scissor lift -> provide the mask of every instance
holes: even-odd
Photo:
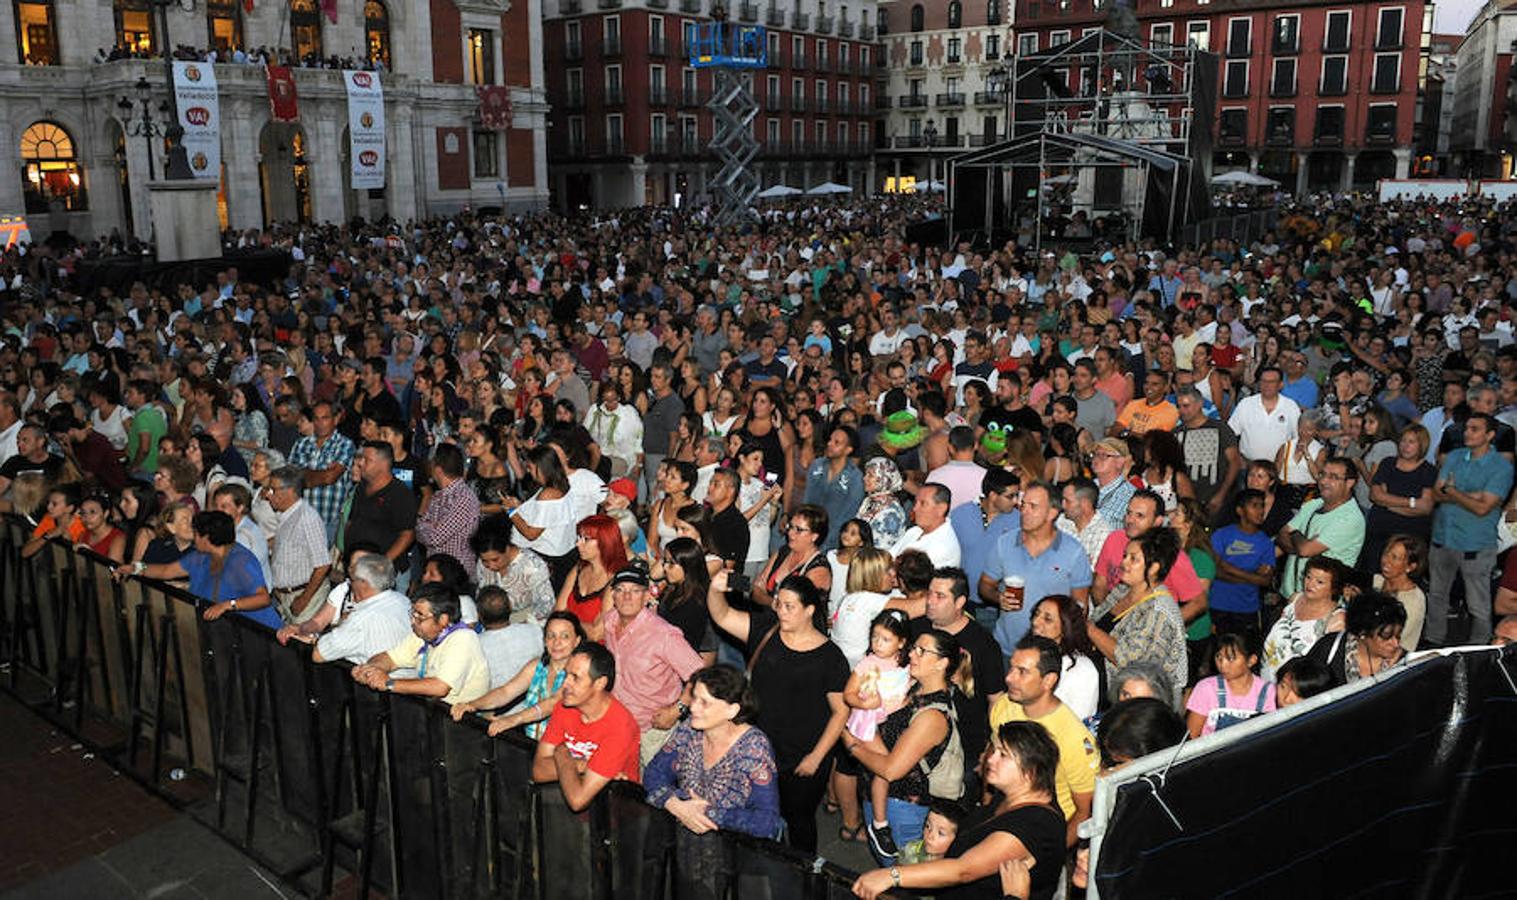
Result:
[[[753,203],[760,189],[760,179],[750,166],[760,147],[751,129],[759,107],[743,71],[767,68],[767,29],[758,25],[735,25],[721,20],[687,24],[685,39],[692,67],[714,69],[714,93],[707,107],[713,112],[715,131],[711,148],[723,162],[713,186],[717,202],[717,224],[735,224],[753,216]]]

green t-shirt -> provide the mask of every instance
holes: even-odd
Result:
[[[1212,556],[1202,548],[1191,548],[1186,552],[1198,578],[1209,583],[1216,578],[1216,564]],[[1206,639],[1212,632],[1212,623],[1209,610],[1187,625],[1187,641],[1198,641]]]
[[[167,432],[167,419],[161,408],[150,402],[134,412],[131,418],[128,430],[128,454],[132,469],[150,472],[156,472],[158,465],[159,441]],[[147,452],[138,458],[142,434],[148,435]]]

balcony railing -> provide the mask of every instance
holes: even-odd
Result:
[[[703,106],[705,101],[703,94],[699,88],[683,88],[680,94],[680,105],[684,107],[698,107]]]
[[[995,105],[999,105],[1002,101],[999,95],[991,92],[983,91],[974,92],[974,105],[978,106]]]
[[[585,102],[583,91],[573,92],[568,93],[565,99],[565,107],[570,110],[583,109]]]
[[[1318,92],[1319,96],[1343,96],[1348,93],[1347,84],[1347,78],[1337,83],[1324,83],[1320,88]]]
[[[840,115],[852,115],[854,107],[852,100],[838,100],[834,102],[834,113]]]
[[[653,106],[665,106],[669,104],[670,100],[669,92],[667,86],[663,85],[656,85],[649,88],[649,103]]]
[[[625,154],[625,145],[623,136],[618,135],[608,137],[606,144],[606,151],[607,155],[617,156]]]
[[[622,0],[597,0],[598,9],[604,10],[619,9],[622,5]]]
[[[807,68],[807,58],[805,52],[795,53],[791,54],[790,67],[795,70],[803,70]]]
[[[584,158],[587,154],[587,147],[584,141],[569,141],[565,150],[570,158]]]
[[[789,107],[792,112],[805,112],[807,109],[807,103],[805,98],[801,96],[791,95],[789,103]]]
[[[650,137],[650,142],[649,149],[650,155],[657,155],[661,156],[667,154],[670,143],[667,137],[663,134],[655,132]]]
[[[1276,127],[1268,131],[1266,138],[1266,145],[1273,146],[1289,147],[1294,145],[1294,137],[1293,128],[1287,127]]]
[[[940,107],[960,107],[965,105],[965,95],[961,92],[950,92],[948,93],[939,93],[936,97],[936,105]]]
[[[887,110],[891,108],[892,104],[890,96],[881,92],[874,97],[874,110]]]
[[[968,140],[970,148],[986,147],[994,145],[999,140],[998,136],[990,134],[973,134],[968,136]]]
[[[624,101],[624,95],[623,86],[619,85],[606,85],[604,96],[604,102],[608,105],[621,105]]]
[[[752,23],[757,22],[759,18],[759,8],[757,3],[753,2],[744,2],[739,5],[738,13],[740,21]]]
[[[604,38],[602,42],[602,55],[608,57],[620,56],[622,52],[622,43],[620,34],[614,34]]]
[[[874,27],[866,24],[861,26],[859,33],[859,38],[864,41],[869,42],[873,42],[876,38],[876,31]]]
[[[561,0],[560,8],[562,13],[566,15],[573,15],[578,14],[582,11],[581,0]]]
[[[783,99],[781,94],[777,93],[771,93],[766,95],[765,102],[765,109],[772,112],[778,112],[783,110]]]
[[[1385,35],[1377,35],[1374,45],[1374,49],[1378,51],[1386,51],[1399,50],[1403,48],[1403,42],[1401,33],[1396,33]]]
[[[576,42],[566,43],[564,55],[566,61],[578,61],[583,59],[583,47],[582,43]]]
[[[667,55],[667,46],[668,42],[666,36],[662,33],[650,34],[648,50],[649,55],[662,57]]]
[[[840,37],[851,38],[855,35],[855,24],[852,20],[842,19],[837,24],[837,32]]]
[[[669,0],[647,0],[647,4],[650,8],[661,9],[668,9]]]
[[[809,30],[810,26],[810,14],[799,11],[794,11],[791,17],[791,29],[799,31]]]
[[[962,55],[958,53],[948,53],[945,58],[945,65],[962,65]]]
[[[834,31],[835,18],[828,16],[819,16],[816,23],[816,32],[822,34],[830,34]]]
[[[1372,122],[1367,126],[1365,138],[1367,144],[1378,145],[1395,144],[1397,135],[1396,124],[1393,120],[1388,126]]]
[[[830,100],[827,98],[819,98],[815,100],[815,112],[819,114],[830,114]]]
[[[679,6],[680,12],[699,14],[702,8],[701,0],[680,0]]]
[[[898,98],[898,107],[903,109],[920,108],[926,108],[928,105],[928,96],[924,94],[919,95],[906,95]]]
[[[818,56],[816,60],[815,71],[820,72],[828,72],[832,71],[832,62],[830,56]]]
[[[1222,130],[1219,134],[1218,145],[1227,146],[1242,146],[1246,140],[1245,132],[1239,131]]]
[[[767,10],[765,17],[765,24],[770,27],[782,27],[784,23],[784,14],[782,10],[775,6],[771,5]]]
[[[1315,146],[1330,147],[1337,147],[1342,145],[1343,141],[1343,137],[1341,131],[1335,130],[1334,131],[1320,132],[1315,135],[1314,142]]]

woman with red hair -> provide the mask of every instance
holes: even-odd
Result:
[[[576,546],[580,560],[564,583],[557,600],[556,609],[570,611],[580,620],[591,640],[600,641],[604,636],[601,614],[606,591],[614,575],[628,565],[623,538],[616,520],[608,516],[596,514],[585,518],[578,523]]]

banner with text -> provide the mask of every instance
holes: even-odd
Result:
[[[172,65],[175,100],[178,113],[178,122],[184,132],[182,143],[195,178],[219,181],[221,176],[219,94],[213,65],[198,61],[175,61]]]
[[[385,132],[383,95],[378,72],[344,70],[342,74],[347,91],[349,119],[351,188],[356,189],[368,189],[383,188],[385,183]]]

